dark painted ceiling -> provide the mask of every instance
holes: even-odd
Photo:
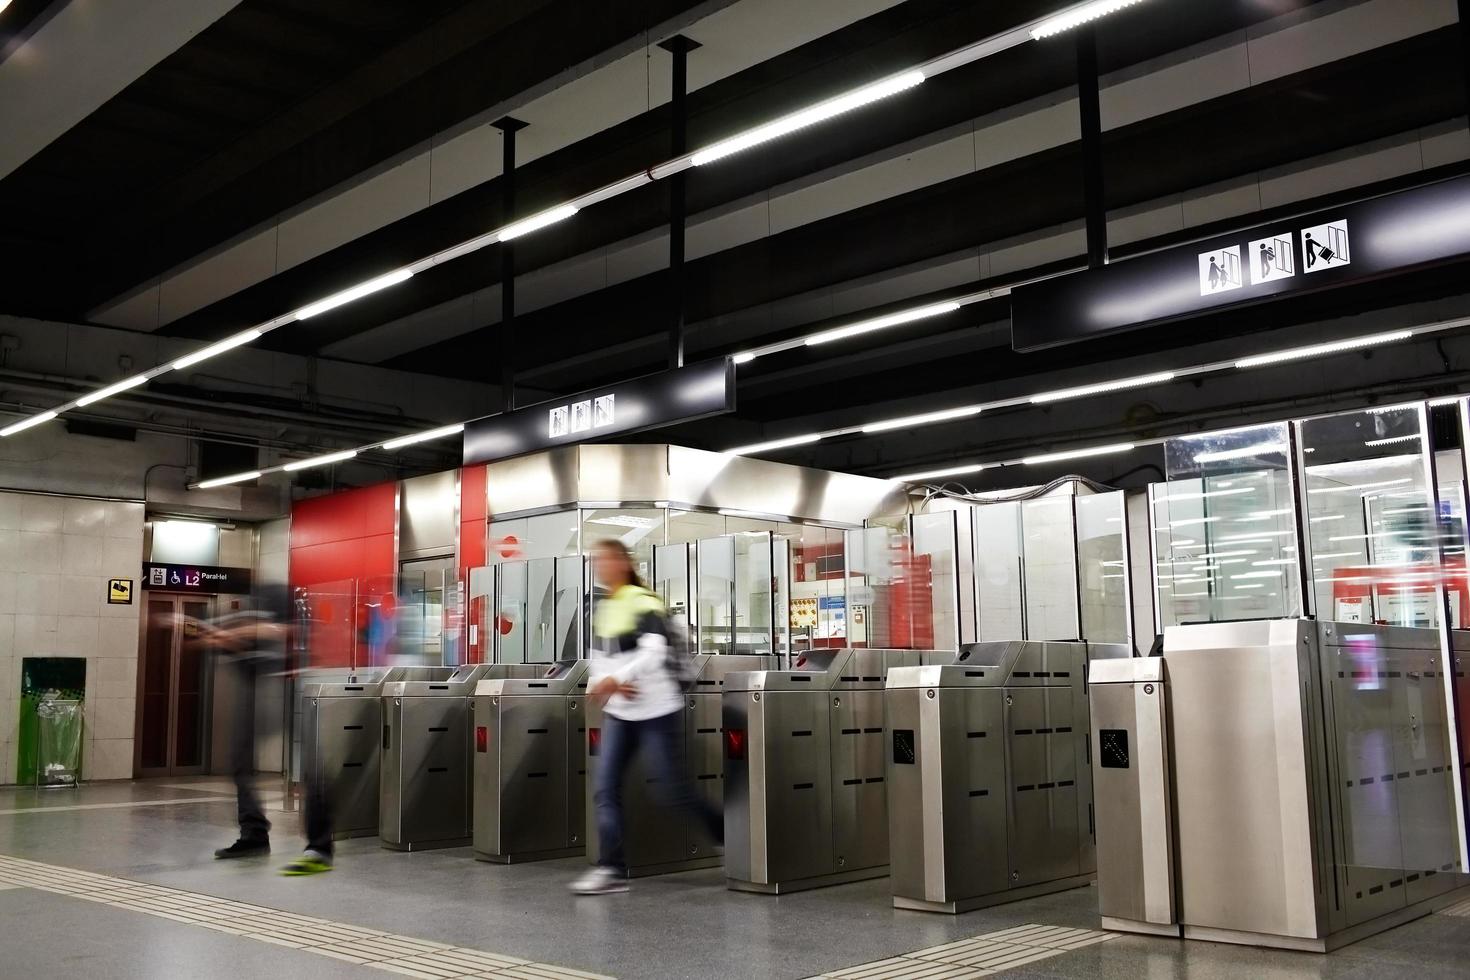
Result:
[[[690,0],[626,3],[549,0],[473,3],[462,0],[247,0],[0,183],[0,261],[9,273],[3,311],[77,321],[98,304],[495,104],[697,5]],[[1466,113],[1464,36],[1448,27],[1110,131],[1103,142],[1107,207],[1117,209],[1455,118]],[[685,317],[701,321],[1082,217],[1081,144],[1071,143],[710,255],[688,265]],[[860,410],[875,399],[944,394],[986,379],[1036,374],[1186,342],[1178,332],[1151,330],[1038,357],[1012,353],[976,325],[1005,320],[1004,300],[968,306],[962,315],[846,344],[840,353],[797,351],[742,368],[741,418],[771,424],[812,408]],[[1066,87],[1075,80],[1075,47],[1062,42],[1029,45],[937,77],[915,91],[689,176],[689,211],[703,211]],[[690,142],[697,145],[843,88],[916,63],[1053,9],[1056,0],[910,0],[691,94]],[[165,334],[212,339],[501,224],[499,179],[424,209],[170,324]],[[579,352],[610,351],[536,382],[570,391],[658,368],[664,356],[657,342],[671,316],[667,275],[659,272],[517,317],[518,368],[526,372]],[[519,215],[636,171],[668,156],[669,110],[660,107],[533,162],[518,173]],[[1099,63],[1103,73],[1169,55],[1310,4],[1308,0],[1223,0],[1186,4],[1188,17],[1146,3],[1099,24]],[[493,247],[419,275],[403,287],[268,336],[268,345],[300,354],[495,283],[501,263]],[[516,245],[518,271],[534,270],[662,226],[668,218],[666,182],[609,201]],[[454,378],[494,380],[495,326],[404,353],[391,365]],[[1268,316],[1222,316],[1211,329],[1245,332],[1344,307],[1367,308],[1401,298],[1405,284],[1379,283],[1345,294],[1280,305]],[[709,330],[691,339],[691,355],[704,357],[752,345]],[[1439,273],[1411,283],[1429,293],[1454,288],[1456,275]],[[680,432],[687,442],[716,441],[707,423]]]

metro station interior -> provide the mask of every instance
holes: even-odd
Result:
[[[0,0],[0,976],[663,978],[1450,978],[1470,956],[1470,287],[1470,0]]]

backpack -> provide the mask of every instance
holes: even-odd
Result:
[[[686,691],[690,690],[696,681],[695,654],[691,637],[682,619],[671,615],[665,615],[668,666],[670,674],[681,688]]]

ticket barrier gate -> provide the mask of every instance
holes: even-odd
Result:
[[[726,758],[725,859],[728,888],[774,895],[889,874],[888,799],[884,761],[884,681],[890,668],[919,666],[933,651],[844,649],[805,651],[790,669],[748,672],[727,679],[723,700]]]
[[[586,849],[585,708],[588,660],[566,660],[538,668],[535,676],[483,679],[477,683],[471,708],[474,735],[473,850],[478,860],[509,863],[579,855]]]
[[[1098,758],[1097,781],[1100,913],[1107,929],[1324,953],[1462,900],[1470,893],[1458,827],[1453,726],[1446,689],[1466,658],[1470,636],[1455,630],[1451,663],[1446,663],[1437,629],[1284,619],[1169,627],[1162,656],[1094,676],[1091,719]]]
[[[471,759],[470,700],[478,680],[539,669],[532,665],[461,665],[443,680],[398,680],[383,685],[382,762],[380,816],[380,841],[386,847],[404,851],[469,844],[471,833]]]
[[[1125,645],[1076,642],[1006,641],[966,645],[945,664],[894,668],[887,673],[886,714],[890,751],[885,753],[889,794],[903,804],[888,807],[893,907],[952,914],[1086,885],[1096,873],[1086,685],[1090,658],[1127,657]]]
[[[396,667],[367,670],[349,675],[344,681],[307,684],[303,689],[302,757],[305,779],[323,778],[333,810],[335,836],[339,838],[378,835],[379,819],[383,710],[382,692],[387,683],[400,681],[446,682],[455,669],[448,667]]]
[[[625,780],[623,790],[625,860],[630,878],[719,866],[723,860],[719,843],[709,839],[706,829],[687,814],[660,805],[640,753]],[[699,654],[691,670],[694,680],[685,696],[684,752],[686,770],[696,792],[718,812],[726,803],[721,718],[721,696],[732,674],[768,669],[777,663],[774,656]],[[601,706],[589,699],[587,705],[586,824],[590,839],[586,848],[591,864],[599,860],[595,807],[595,790],[602,717]]]

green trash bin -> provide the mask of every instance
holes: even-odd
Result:
[[[67,657],[23,658],[17,753],[17,784],[41,786],[75,786],[80,777],[84,736],[84,695],[86,684],[86,659]]]
[[[38,787],[75,787],[79,785],[81,769],[84,719],[83,704],[80,700],[62,699],[53,691],[43,695],[36,707],[37,733],[37,748],[36,783]]]

